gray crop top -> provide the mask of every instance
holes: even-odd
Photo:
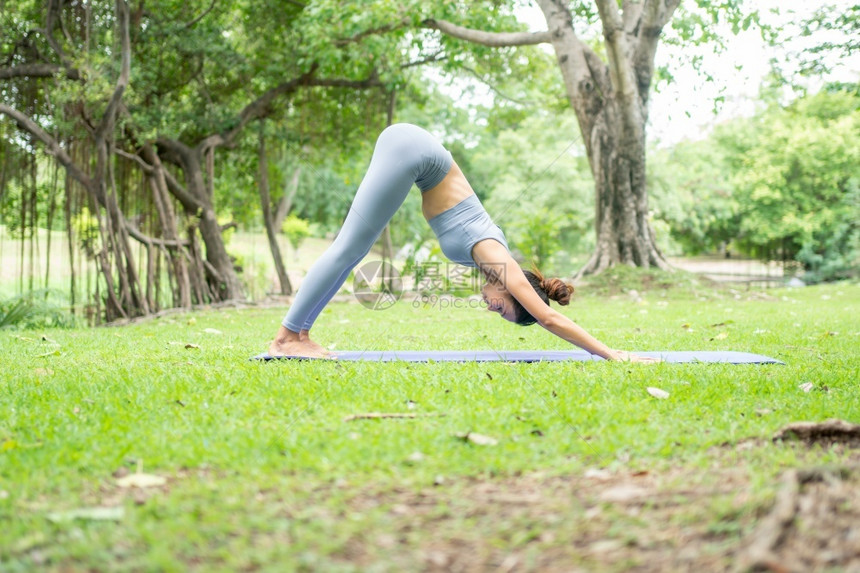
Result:
[[[472,249],[477,242],[486,239],[494,239],[509,249],[505,236],[500,227],[496,226],[474,193],[453,207],[432,218],[428,222],[438,239],[442,250],[446,257],[453,262],[467,266],[473,267],[477,266],[471,256]]]

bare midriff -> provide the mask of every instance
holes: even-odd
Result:
[[[428,220],[455,206],[474,193],[470,185],[456,162],[452,162],[452,167],[440,183],[422,194],[422,209],[424,217]]]

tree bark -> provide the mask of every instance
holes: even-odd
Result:
[[[152,164],[152,168],[147,174],[152,192],[154,202],[162,228],[162,235],[166,240],[178,242],[178,230],[175,213],[167,189],[167,185],[164,168],[159,158],[150,145],[145,145],[142,151],[143,158]],[[176,248],[170,250],[168,254],[175,284],[173,306],[184,308],[190,308],[192,303],[190,279],[185,258],[187,254],[179,243]],[[205,302],[201,300],[201,304]]]
[[[264,223],[269,245],[279,282],[281,295],[292,295],[292,288],[283,260],[282,254],[277,239],[277,229],[274,224],[275,215],[273,214],[269,189],[268,165],[265,145],[264,124],[261,120],[258,157],[259,169],[259,176],[258,185]]]
[[[167,179],[169,192],[186,205],[195,209],[198,218],[197,228],[206,247],[204,268],[209,291],[213,297],[213,302],[243,299],[243,288],[223,241],[209,185],[204,174],[204,166],[207,160],[206,154],[210,147],[199,146],[192,148],[175,139],[159,138],[157,143],[160,147],[165,148],[182,168],[185,178],[185,187],[181,186],[178,182]]]

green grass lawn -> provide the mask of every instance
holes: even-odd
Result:
[[[299,362],[260,364],[247,359],[266,348],[283,314],[284,308],[226,309],[162,317],[129,326],[59,331],[0,331],[0,571],[177,570],[411,570],[416,569],[621,570],[650,563],[678,563],[684,547],[698,548],[691,561],[718,569],[730,566],[733,553],[772,501],[778,477],[786,468],[857,462],[857,449],[770,442],[774,432],[791,421],[837,418],[860,423],[860,394],[857,390],[860,337],[860,286],[846,283],[792,290],[738,292],[701,286],[642,292],[640,302],[625,294],[580,296],[564,312],[612,347],[633,350],[737,350],[765,354],[784,360],[786,366],[631,364],[618,363],[450,364]],[[336,349],[561,349],[566,345],[538,327],[520,328],[479,309],[417,308],[406,300],[385,311],[370,311],[357,304],[332,304],[314,328],[318,341]],[[164,486],[120,488],[122,476],[140,471],[166,478]],[[346,416],[367,411],[433,414],[420,418],[344,421]],[[469,431],[495,438],[496,445],[478,445],[455,436]],[[665,389],[669,399],[652,398],[646,387]],[[629,489],[627,501],[612,498],[612,490]]]

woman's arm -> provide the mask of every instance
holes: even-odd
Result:
[[[482,269],[487,268],[490,274],[497,276],[507,290],[537,321],[542,327],[559,337],[589,352],[610,360],[652,361],[621,351],[611,349],[567,317],[548,306],[538,295],[528,281],[517,262],[513,259],[507,249],[496,241],[486,240],[478,243],[471,254]]]
[[[549,306],[540,298],[526,278],[518,264],[511,257],[510,264],[505,264],[504,282],[506,290],[533,316],[542,327],[557,336],[589,352],[600,356],[608,360],[621,360],[620,354],[608,347],[570,319]]]

